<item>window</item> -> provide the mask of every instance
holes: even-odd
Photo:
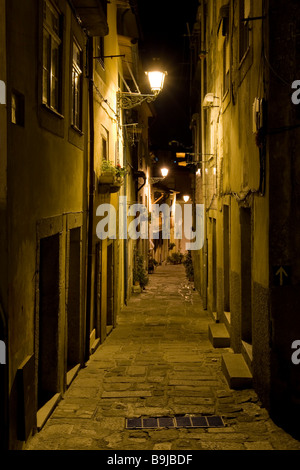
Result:
[[[61,16],[52,3],[48,0],[44,0],[43,19],[43,58],[42,99],[43,103],[59,113],[61,110],[61,62],[60,58],[61,54]]]
[[[229,40],[228,35],[225,36],[223,47],[223,96],[225,96],[229,89],[229,79],[230,59],[230,55]]]
[[[104,67],[104,37],[100,36],[96,38],[96,43],[95,50],[96,54],[95,55],[97,60],[100,64],[103,69]]]
[[[240,11],[239,34],[239,60],[242,61],[249,48],[250,44],[250,36],[249,21],[243,21],[241,20],[250,17],[251,0],[240,0]]]
[[[11,121],[12,123],[20,126],[24,126],[25,120],[25,102],[24,95],[16,91],[12,91],[11,100]]]
[[[102,149],[101,148],[102,154],[102,159],[108,161],[109,159],[109,131],[102,125],[101,139],[101,143]]]
[[[82,51],[74,38],[73,43],[73,48],[72,71],[72,125],[77,129],[81,130],[82,126]]]
[[[102,159],[104,160],[108,160],[107,151],[107,141],[103,136],[102,139]]]

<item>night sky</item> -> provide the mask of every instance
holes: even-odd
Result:
[[[189,92],[189,50],[188,23],[191,32],[196,15],[198,0],[188,0],[180,3],[168,0],[138,0],[139,15],[143,33],[143,37],[140,43],[141,57],[146,61],[152,58],[160,58],[161,62],[168,73],[163,91],[154,103],[157,115],[150,129],[150,139],[154,148],[158,147],[167,148],[169,142],[175,140],[187,146],[191,145],[191,137],[189,129],[190,119]]]

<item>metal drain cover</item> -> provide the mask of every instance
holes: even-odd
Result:
[[[147,429],[170,428],[206,428],[211,427],[218,428],[225,427],[224,421],[221,416],[176,416],[172,417],[156,417],[134,418],[126,418],[126,429]]]

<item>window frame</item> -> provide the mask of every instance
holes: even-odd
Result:
[[[62,54],[63,40],[62,13],[51,0],[43,0],[42,25],[42,81],[41,98],[43,106],[60,115],[62,111]],[[45,16],[47,8],[54,14],[58,22],[58,31],[55,31],[51,25],[47,21],[47,17]],[[55,49],[55,45],[57,52],[56,63],[57,71],[54,76],[53,69],[53,52]],[[57,87],[56,96],[53,100],[53,88],[55,81]],[[47,50],[45,50],[45,37],[47,33],[49,41],[47,46]],[[45,75],[46,73],[47,87],[45,87]],[[45,51],[47,56],[45,61]]]
[[[104,50],[105,46],[104,41],[104,36],[98,36],[96,37],[95,52],[95,57],[98,63],[99,63],[103,70],[105,69],[104,54]]]
[[[73,34],[72,39],[72,50],[71,73],[71,111],[70,109],[71,117],[71,126],[76,130],[82,132],[83,118],[83,55],[83,50],[75,36]],[[80,58],[80,64],[74,62],[74,46],[78,49]],[[74,74],[77,74],[78,81],[79,83],[77,87],[77,101],[76,99],[74,78]],[[78,109],[76,113],[76,100],[77,102]],[[76,119],[78,116],[78,120]]]
[[[224,38],[223,47],[222,45],[223,63],[223,91],[222,96],[223,94],[223,99],[226,97],[229,92],[230,88],[230,39],[228,33]],[[227,70],[227,66],[228,65],[228,72]],[[227,64],[227,60],[228,60],[228,64]]]
[[[238,32],[239,36],[238,41],[238,50],[239,64],[242,64],[249,51],[251,46],[251,42],[250,27],[249,22],[241,22],[242,18],[245,18],[245,2],[248,1],[249,3],[249,13],[248,17],[251,17],[252,4],[251,0],[239,0],[239,28]]]
[[[109,144],[110,146],[109,137],[109,131],[102,123],[101,128],[101,159],[103,160],[110,161],[110,157],[109,152],[110,151]]]

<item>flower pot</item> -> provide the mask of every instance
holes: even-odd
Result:
[[[103,173],[105,174],[101,174],[99,178],[99,183],[102,184],[113,184],[115,179],[115,177],[113,173]]]

